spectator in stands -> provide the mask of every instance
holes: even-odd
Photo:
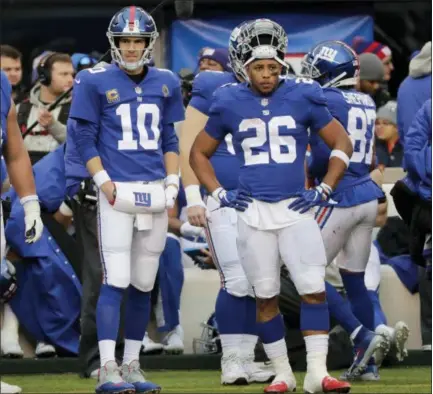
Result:
[[[394,66],[392,60],[392,54],[391,49],[387,46],[377,41],[370,41],[366,40],[361,37],[356,37],[353,42],[352,46],[359,56],[364,53],[371,53],[376,55],[381,61],[383,65],[384,71],[384,76],[383,80],[386,82],[390,81],[392,71],[394,70]]]
[[[13,47],[9,45],[0,45],[0,67],[5,73],[12,87],[12,97],[16,105],[23,100],[24,96],[24,88],[22,85],[22,55],[20,51]]]
[[[69,55],[61,53],[52,53],[42,59],[37,68],[38,74],[38,83],[31,89],[29,97],[20,104],[17,108],[17,112],[18,122],[22,132],[26,133],[27,128],[31,126],[34,122],[38,122],[37,126],[33,128],[29,134],[25,136],[24,142],[29,152],[33,163],[37,161],[45,154],[55,149],[66,140],[66,123],[69,113],[71,96],[69,95],[62,100],[57,107],[50,112],[47,107],[72,86],[74,73],[73,65]]]
[[[401,144],[405,147],[405,135],[412,123],[414,117],[417,112],[422,106],[424,102],[432,97],[432,46],[431,41],[426,43],[418,54],[411,59],[409,66],[409,74],[401,84],[399,88],[397,97],[398,109],[397,116],[398,128]]]
[[[390,101],[378,109],[376,120],[376,152],[378,159],[379,168],[382,170],[386,167],[401,167],[403,159],[403,148],[399,141],[399,136],[397,126],[397,103],[394,101]]]
[[[374,100],[377,107],[383,106],[386,102],[390,100],[390,96],[388,92],[381,87],[381,85],[384,80],[385,72],[381,61],[375,54],[369,53],[364,53],[359,56],[360,66],[360,80],[357,87],[358,90],[371,96]]]
[[[198,67],[198,71],[229,71],[228,50],[224,48],[210,48],[206,47],[201,50],[199,54]]]

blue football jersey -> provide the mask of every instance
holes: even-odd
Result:
[[[312,80],[298,79],[282,81],[273,95],[265,97],[254,93],[246,83],[227,85],[217,89],[205,130],[213,138],[223,140],[226,134],[232,134],[234,147],[241,164],[239,176],[239,189],[248,193],[255,199],[267,202],[275,202],[295,196],[304,190],[305,182],[304,162],[308,143],[308,129],[320,130],[333,119],[326,106],[326,100],[320,86]]]
[[[328,103],[328,107],[333,117],[341,123],[347,132],[352,142],[354,150],[348,168],[333,194],[332,199],[338,202],[340,207],[345,207],[357,205],[382,197],[383,193],[370,177],[370,168],[373,160],[374,132],[376,116],[376,107],[373,99],[369,96],[354,90],[342,90],[335,88],[325,88],[324,93]],[[309,163],[309,174],[320,182],[326,174],[331,151],[318,134],[313,132],[310,139],[311,153],[311,159]]]
[[[189,105],[200,111],[202,113],[209,116],[209,110],[211,106],[213,95],[217,88],[225,84],[238,82],[233,73],[225,72],[205,71],[198,74],[195,78],[193,84],[192,96]],[[211,162],[215,170],[216,176],[218,180],[224,188],[228,190],[235,189],[238,183],[240,164],[239,160],[234,151],[231,134],[227,134],[225,139],[221,143],[212,157]]]
[[[184,109],[179,81],[171,71],[150,67],[144,79],[138,84],[131,80],[125,72],[115,65],[109,65],[81,71],[75,79],[70,117],[77,120],[76,135],[75,141],[79,139],[80,121],[89,122],[97,127],[96,147],[105,169],[113,181],[152,181],[164,178],[166,174],[163,153],[170,151],[178,152],[178,141],[172,124],[184,120]]]
[[[0,105],[0,157],[2,157],[2,146],[6,143],[7,135],[7,118],[10,110],[11,104],[11,97],[12,89],[6,75],[3,71],[0,71],[1,77],[1,81],[0,88],[1,88]],[[7,176],[6,170],[2,168],[0,174],[0,188]]]

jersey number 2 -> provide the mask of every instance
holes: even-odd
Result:
[[[122,132],[122,139],[118,141],[118,150],[138,150],[138,143],[144,150],[157,150],[159,146],[158,143],[160,136],[159,121],[160,123],[160,110],[156,104],[140,104],[137,108],[137,123],[136,128],[138,131],[139,137],[139,141],[134,140],[132,120],[131,119],[131,105],[126,103],[118,106],[116,110],[116,115],[120,116]],[[151,135],[145,125],[146,116],[151,116],[151,122],[150,127]]]
[[[244,119],[239,126],[240,133],[255,129],[256,131],[256,136],[243,139],[241,145],[243,149],[245,165],[269,164],[271,159],[277,163],[293,163],[296,159],[297,155],[296,148],[296,141],[294,137],[289,135],[283,136],[279,134],[279,128],[284,127],[288,129],[296,129],[296,123],[292,116],[277,116],[270,119],[267,123],[260,118],[250,119]],[[266,143],[269,138],[269,151],[259,149]],[[255,148],[258,150],[254,155],[252,149]],[[286,152],[282,152],[282,147],[285,147]]]

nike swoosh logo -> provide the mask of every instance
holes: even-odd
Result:
[[[79,79],[75,79],[75,82],[78,84],[80,84],[81,81]]]

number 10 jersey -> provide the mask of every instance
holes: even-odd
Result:
[[[163,155],[168,151],[178,152],[178,143],[173,124],[184,119],[184,111],[179,79],[170,71],[150,67],[143,80],[138,85],[121,69],[115,65],[84,70],[77,74],[75,79],[70,117],[76,120],[91,123],[98,128],[96,147],[105,169],[113,181],[151,181],[163,179],[166,174]]]

